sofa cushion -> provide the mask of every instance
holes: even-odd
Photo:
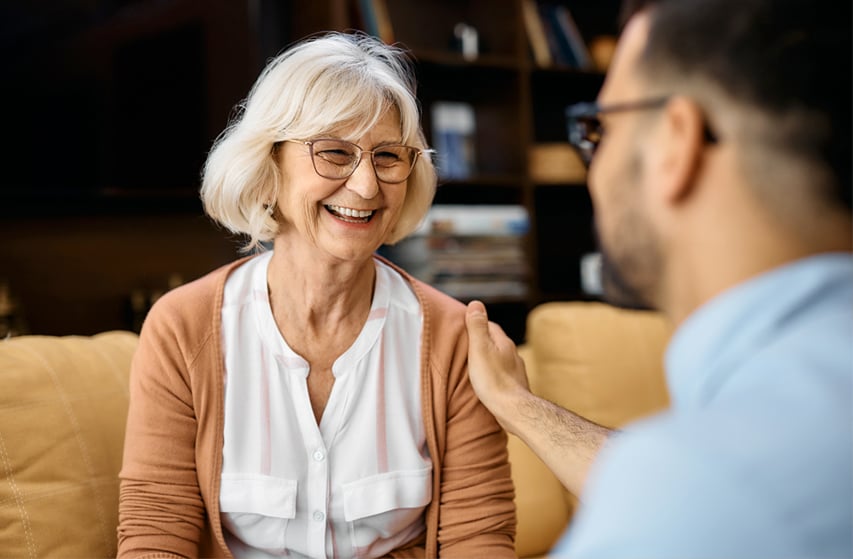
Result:
[[[116,534],[118,495],[118,472],[120,468],[128,401],[128,374],[137,339],[134,333],[115,331],[91,336],[27,336],[0,341],[0,520],[0,555],[11,557],[114,557],[116,553]]]
[[[533,309],[527,318],[527,342],[519,348],[533,392],[602,425],[615,427],[665,407],[668,401],[663,372],[663,353],[671,332],[669,325],[661,315],[649,312],[625,311],[602,303],[573,301],[545,303]],[[509,456],[516,490],[517,526],[516,552],[521,558],[544,557],[564,532],[577,505],[577,497],[565,490],[559,481],[527,446],[513,435],[508,440]]]
[[[531,390],[551,401],[601,425],[614,428],[668,406],[668,397],[663,370],[663,354],[672,330],[669,324],[659,313],[623,310],[600,302],[554,302],[541,305],[532,310],[528,319],[528,344],[532,345],[537,373],[530,378]]]

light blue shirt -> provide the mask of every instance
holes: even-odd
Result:
[[[690,316],[676,332],[666,352],[666,370],[672,405],[666,412],[633,424],[611,437],[593,467],[577,517],[553,551],[555,556],[576,558],[709,559],[853,558],[853,256],[844,253],[811,257],[773,270],[722,293]]]

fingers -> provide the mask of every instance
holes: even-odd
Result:
[[[515,350],[515,346],[499,325],[488,320],[488,316],[484,304],[475,300],[468,304],[466,312],[466,322],[469,338],[469,345],[481,352],[491,351],[510,352]]]
[[[481,314],[483,320],[487,322],[487,312],[485,306],[482,302],[477,300],[473,300],[467,304],[467,318],[475,318],[479,319]]]
[[[481,343],[489,336],[488,327],[488,316],[484,304],[479,301],[472,301],[467,305],[466,316],[466,323],[471,343]]]

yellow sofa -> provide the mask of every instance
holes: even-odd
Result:
[[[113,557],[116,552],[118,481],[127,409],[129,364],[138,338],[131,332],[107,332],[93,336],[25,336],[0,342],[0,558],[82,558]],[[596,303],[549,303],[533,309],[528,320],[528,341],[520,349],[527,364],[532,390],[604,425],[615,426],[667,404],[661,373],[661,353],[669,331],[657,315],[622,311]],[[517,496],[518,520],[517,552],[522,558],[544,555],[569,523],[575,500],[520,440],[510,437],[509,447]]]
[[[0,558],[94,558],[115,556],[118,494],[117,474],[120,468],[128,401],[128,376],[131,357],[137,342],[136,334],[128,332],[108,332],[93,336],[29,336],[0,340],[0,507]]]
[[[580,415],[607,427],[616,428],[632,420],[665,408],[669,402],[663,372],[663,354],[672,330],[662,315],[650,312],[622,310],[599,302],[552,302],[535,307],[528,316],[526,343],[518,348],[526,366],[531,391]],[[516,495],[518,519],[516,550],[521,558],[543,557],[568,526],[578,501],[519,439],[510,435],[508,444]]]

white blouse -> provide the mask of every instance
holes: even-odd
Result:
[[[267,291],[267,273],[271,252],[252,259],[234,271],[226,282],[222,315],[222,332],[226,366],[225,423],[220,505],[227,544],[237,558],[302,557],[322,558],[377,557],[425,532],[424,510],[431,499],[432,462],[428,452],[422,416],[420,384],[420,346],[423,319],[419,302],[405,280],[391,268],[376,260],[375,292],[368,320],[355,342],[333,365],[334,384],[319,426],[314,417],[307,390],[308,363],[288,346],[274,322]]]

